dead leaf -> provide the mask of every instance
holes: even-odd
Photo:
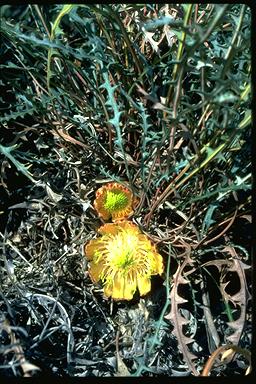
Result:
[[[183,330],[183,325],[189,324],[189,320],[184,318],[181,314],[178,306],[188,301],[182,297],[178,293],[178,288],[180,284],[187,284],[190,282],[182,276],[183,270],[185,266],[193,264],[193,261],[188,255],[181,265],[179,265],[173,277],[173,285],[170,294],[171,309],[169,314],[164,317],[167,319],[172,321],[174,327],[173,332],[177,338],[178,342],[178,347],[184,358],[189,368],[196,377],[200,374],[196,369],[192,361],[197,358],[194,354],[190,352],[187,345],[195,341],[192,337],[188,337],[184,335]]]
[[[47,194],[51,201],[55,203],[56,204],[62,199],[62,195],[55,193],[47,184],[46,186],[46,190]]]

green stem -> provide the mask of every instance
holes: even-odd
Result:
[[[114,18],[121,30],[125,41],[129,50],[130,50],[132,56],[136,66],[140,75],[141,76],[143,72],[143,68],[137,56],[135,51],[132,46],[128,35],[126,30],[118,14],[112,10],[110,6],[106,6],[109,10],[110,15]]]
[[[169,244],[168,243],[169,247],[168,258],[167,262],[166,277],[165,284],[166,282],[166,295],[167,299],[164,306],[159,319],[157,328],[150,346],[148,349],[148,355],[150,355],[157,342],[160,329],[161,326],[167,309],[170,303],[169,297],[170,293],[169,279],[170,277],[170,269],[171,249],[171,245]],[[130,376],[134,376],[136,377],[140,376],[142,371],[146,368],[144,365],[140,365],[135,373]]]
[[[241,28],[242,28],[242,25],[245,13],[246,7],[246,5],[243,5],[240,14],[240,16],[238,24],[233,36],[231,43],[231,44],[228,49],[224,59],[225,61],[224,60],[225,63],[222,71],[221,78],[224,79],[225,74],[228,68],[234,54],[235,49],[235,45],[237,41],[238,36]]]
[[[183,31],[182,32],[182,37],[180,43],[179,41],[177,56],[177,61],[179,61],[181,60],[184,49],[186,37],[187,34],[185,30]],[[192,11],[193,7],[193,4],[189,4],[189,5],[186,12],[183,25],[185,27],[187,27]],[[172,76],[172,81],[175,81],[177,76],[178,70],[180,66],[180,63],[176,63],[174,66]],[[172,85],[171,85],[168,91],[167,97],[166,100],[166,105],[168,105],[170,101],[173,91],[174,86]]]
[[[65,6],[64,4],[60,13],[59,13],[52,26],[50,35],[50,39],[51,43],[54,39],[55,37],[56,28],[57,29],[63,16],[67,14],[77,5],[73,4],[65,4]],[[50,87],[51,69],[51,59],[53,54],[53,50],[51,47],[48,51],[47,64],[47,85],[48,91],[50,91]]]

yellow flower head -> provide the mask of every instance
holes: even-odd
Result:
[[[102,236],[99,238],[91,240],[85,247],[85,254],[89,262],[89,274],[94,283],[101,280],[104,288],[104,293],[107,297],[111,297],[116,300],[131,300],[137,288],[138,288],[141,296],[149,292],[151,288],[151,275],[163,274],[163,260],[161,255],[157,253],[156,249],[146,235],[142,234],[137,226],[128,221],[122,221],[115,223],[109,223],[100,227],[98,231]]]
[[[122,219],[128,216],[133,213],[133,208],[134,200],[132,192],[126,187],[120,184],[113,182],[114,183],[109,183],[103,186],[96,191],[96,198],[94,202],[94,206],[100,217],[101,217],[105,220],[112,218],[113,221]]]

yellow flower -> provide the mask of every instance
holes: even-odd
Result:
[[[113,182],[114,183],[109,183],[103,186],[96,191],[96,198],[94,202],[94,206],[100,217],[101,217],[105,220],[109,220],[111,217],[113,221],[123,219],[127,217],[133,213],[133,204],[135,203],[135,199],[131,191],[126,187],[120,184]]]
[[[107,297],[111,297],[116,300],[131,300],[137,288],[141,296],[147,294],[151,288],[151,275],[163,274],[163,260],[161,255],[157,253],[156,248],[147,237],[146,235],[142,234],[138,227],[134,224],[128,221],[122,221],[115,223],[108,223],[102,226],[98,230],[102,237],[90,241],[85,247],[85,254],[89,262],[89,274],[94,283],[101,280],[104,289],[104,293]]]

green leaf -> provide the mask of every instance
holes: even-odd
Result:
[[[241,129],[243,129],[252,123],[252,119],[251,110],[246,110],[245,112],[245,116],[243,120],[240,122],[239,127]]]
[[[184,11],[184,13],[187,13],[189,9],[190,5],[191,4],[181,4],[182,7]]]
[[[238,97],[231,92],[226,92],[222,94],[221,95],[214,98],[213,101],[216,103],[221,104],[226,103],[233,102],[239,99],[238,98]]]
[[[217,207],[218,209],[219,203],[217,202],[215,202],[210,204],[203,221],[201,233],[202,238],[204,235],[210,227],[211,225],[215,223],[215,221],[212,217],[214,212]]]

